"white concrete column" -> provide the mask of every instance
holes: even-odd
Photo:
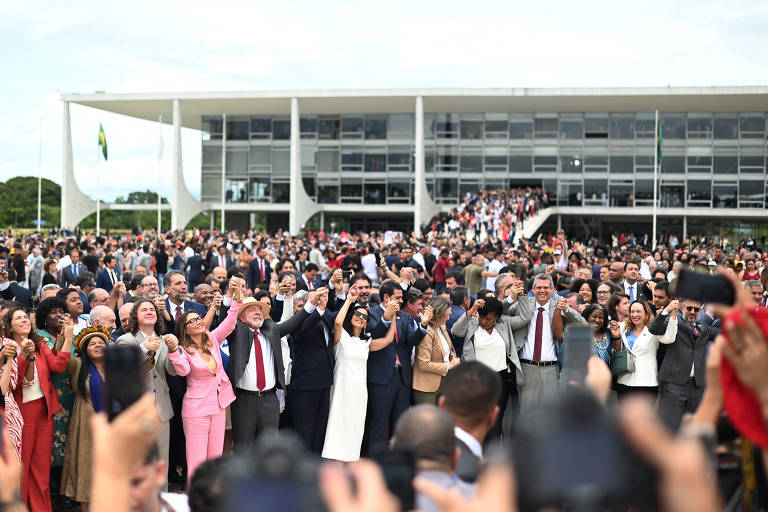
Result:
[[[292,236],[300,234],[302,225],[321,209],[307,195],[303,186],[301,169],[300,116],[298,98],[291,98],[290,135],[290,182],[289,231]]]
[[[188,222],[199,212],[203,209],[201,202],[193,197],[188,190],[185,183],[183,173],[182,151],[181,128],[182,121],[181,116],[180,101],[176,99],[172,102],[173,108],[173,176],[172,180],[173,188],[173,198],[171,208],[171,230],[183,230]]]
[[[423,203],[426,196],[425,166],[424,155],[424,121],[423,98],[417,95],[415,103],[415,159],[414,164],[415,168],[414,199],[414,231],[417,237],[421,237],[421,226],[423,222]]]
[[[83,193],[78,186],[74,176],[72,142],[69,102],[63,100],[63,115],[62,119],[63,149],[62,161],[63,165],[61,192],[61,219],[60,223],[62,228],[73,228],[83,219],[96,210],[96,203]]]
[[[681,243],[684,242],[684,241],[687,236],[687,217],[685,214],[682,218],[682,238]]]

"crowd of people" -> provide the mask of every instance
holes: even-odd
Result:
[[[577,388],[595,399],[601,415],[617,410],[626,441],[660,475],[660,500],[670,510],[716,510],[733,499],[767,504],[761,449],[767,447],[768,357],[762,321],[768,286],[768,250],[753,242],[734,247],[705,237],[653,244],[647,236],[617,235],[608,240],[570,238],[562,231],[513,244],[520,223],[548,203],[539,190],[471,193],[459,208],[430,222],[422,237],[400,233],[288,233],[239,232],[136,233],[125,236],[59,232],[4,236],[0,241],[0,365],[0,412],[3,418],[0,506],[37,511],[72,509],[215,510],[225,502],[222,457],[249,455],[273,430],[294,432],[309,456],[352,464],[323,466],[318,480],[327,508],[337,510],[399,510],[401,496],[393,496],[372,458],[391,449],[413,455],[418,510],[517,510],[512,465],[493,447],[514,441],[518,425]],[[139,353],[147,396],[108,424],[105,391],[111,383],[105,360],[112,346],[134,346]],[[676,277],[690,269],[725,280],[737,299],[733,307],[675,295]],[[584,382],[572,382],[566,370],[570,326],[591,326],[591,353]],[[749,406],[728,407],[727,376],[738,381]],[[693,434],[711,444],[686,444]],[[349,487],[349,475],[368,483]]]

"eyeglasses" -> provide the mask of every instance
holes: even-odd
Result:
[[[600,295],[605,295],[610,294],[610,291],[599,291],[598,289],[597,294]]]
[[[690,312],[699,312],[701,308],[701,307],[690,306],[686,306],[686,310]]]
[[[363,319],[367,321],[369,319],[369,315],[365,313],[359,311],[355,311],[354,310],[353,315]]]
[[[199,317],[194,317],[188,320],[186,324],[188,325],[191,324],[196,324],[201,322],[202,320],[202,318],[198,316]]]

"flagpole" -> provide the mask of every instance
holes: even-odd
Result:
[[[157,236],[160,237],[161,227],[161,190],[162,168],[163,145],[162,128],[162,115],[160,115],[158,120],[159,124],[160,136],[160,145],[158,155],[158,179],[157,202]]]
[[[99,153],[101,152],[102,148],[99,144],[97,147],[96,178],[96,197],[97,195],[96,204],[96,236],[100,236],[100,175],[99,171],[100,163],[100,157]]]
[[[657,187],[658,163],[658,148],[659,142],[658,133],[658,109],[655,112],[655,121],[654,138],[655,144],[653,149],[654,151],[654,168],[653,191],[653,231],[652,238],[654,249],[656,245],[657,227]]]
[[[41,155],[42,149],[42,117],[39,120],[39,137],[38,160],[38,186],[37,209],[37,218],[36,223],[37,231],[41,231],[41,201],[42,167],[41,161],[42,157]]]
[[[226,122],[227,124],[226,114],[223,114],[222,137],[222,164],[221,187],[221,208],[220,229],[223,234],[225,227],[225,184],[226,162],[226,143],[227,133]]]

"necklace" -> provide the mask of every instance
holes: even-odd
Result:
[[[593,344],[597,347],[602,350],[606,350],[608,348],[609,342],[606,335],[604,334],[598,339],[593,339]]]

